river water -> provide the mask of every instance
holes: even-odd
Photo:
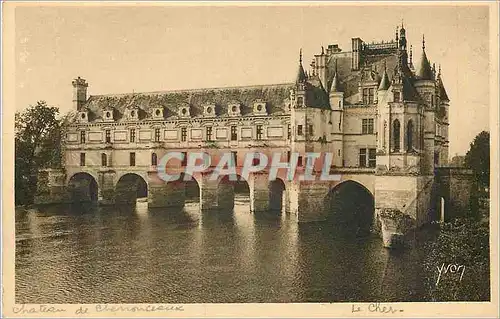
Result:
[[[33,209],[17,209],[16,214],[16,303],[221,303],[377,301],[422,301],[423,281],[421,262],[424,254],[420,241],[401,251],[391,251],[382,247],[381,239],[375,235],[361,238],[340,231],[323,223],[297,224],[286,215],[266,214],[250,214],[247,198],[237,197],[233,212],[200,212],[196,203],[188,203],[183,210],[148,209],[146,203],[137,203],[136,207],[104,207],[91,204],[68,206],[49,206]]]

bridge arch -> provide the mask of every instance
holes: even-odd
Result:
[[[99,189],[97,181],[95,177],[89,173],[85,172],[78,172],[73,175],[69,178],[68,183],[69,194],[72,202],[97,201],[98,199],[98,193]]]
[[[286,205],[286,186],[284,181],[280,178],[276,178],[276,179],[269,182],[269,210],[281,213]]]
[[[148,184],[145,179],[141,175],[134,173],[124,173],[118,180],[115,186],[115,203],[135,203],[138,199],[145,200],[148,196]]]
[[[201,184],[198,177],[181,172],[178,179],[166,183],[162,191],[165,199],[167,203],[163,203],[168,207],[184,207],[186,203],[195,204],[193,203],[200,204],[201,196]]]
[[[331,188],[325,199],[326,214],[328,222],[334,225],[343,231],[351,234],[355,234],[359,236],[368,234],[371,230],[374,224],[374,218],[375,214],[374,205],[374,197],[370,190],[360,183],[353,180],[345,180]]]
[[[237,174],[226,175],[219,177],[217,187],[217,207],[220,209],[233,209],[235,205],[235,197],[250,197],[250,188],[249,184],[241,175]]]

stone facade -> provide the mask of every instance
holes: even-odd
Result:
[[[422,41],[422,53],[416,69],[413,64],[412,49],[407,47],[406,31],[402,26],[393,40],[369,44],[353,37],[351,51],[343,51],[336,45],[330,45],[314,56],[309,73],[304,70],[301,53],[295,82],[286,84],[125,94],[87,96],[87,82],[79,77],[73,81],[75,119],[67,134],[64,180],[58,187],[68,185],[75,174],[85,172],[97,182],[97,198],[104,204],[114,203],[118,182],[128,174],[136,174],[146,183],[149,206],[155,207],[183,205],[183,190],[159,180],[157,164],[163,155],[171,151],[189,152],[202,151],[215,158],[223,152],[235,152],[237,166],[241,167],[246,153],[257,151],[267,153],[281,152],[283,161],[287,160],[289,152],[299,152],[301,156],[297,171],[304,170],[305,152],[333,153],[331,173],[341,174],[341,181],[307,182],[297,180],[289,181],[281,174],[286,209],[299,221],[315,221],[327,218],[323,203],[326,195],[345,181],[355,181],[374,197],[374,217],[384,210],[397,211],[410,218],[415,227],[428,222],[434,205],[432,201],[436,170],[447,165],[448,155],[449,100],[442,81],[441,71],[430,65],[425,52],[425,41]],[[227,205],[233,185],[210,180],[207,173],[193,175],[200,189],[201,209],[211,209]],[[248,176],[251,211],[269,210],[272,197],[267,171]],[[171,162],[169,168],[181,171],[184,164]],[[453,184],[447,174],[447,184]]]

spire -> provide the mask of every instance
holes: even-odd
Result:
[[[410,48],[409,61],[410,68],[413,68],[412,53],[412,45],[410,45]]]
[[[399,41],[399,28],[397,25],[396,30],[396,43],[400,42]]]
[[[296,79],[296,83],[303,83],[305,82],[307,77],[306,76],[305,72],[302,65],[302,49],[300,49],[299,60],[299,67]]]
[[[333,92],[338,92],[339,90],[339,83],[337,69],[337,60],[335,60],[335,71],[334,76],[331,83],[330,90],[328,91]]]
[[[419,62],[419,66],[416,76],[421,80],[432,80],[433,78],[433,72],[430,65],[425,52],[425,38],[423,35],[422,44],[422,53],[421,58]]]
[[[389,78],[387,74],[386,63],[385,59],[384,61],[384,72],[382,76],[382,78],[378,88],[379,91],[383,90],[387,90],[390,86],[390,82]]]

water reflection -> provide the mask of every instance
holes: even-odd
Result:
[[[41,207],[37,209],[16,211],[16,302],[28,303],[111,303],[162,302],[181,303],[204,302],[305,302],[397,300],[411,301],[420,299],[420,263],[422,252],[418,245],[399,253],[390,252],[383,248],[377,236],[359,237],[323,223],[297,224],[293,215],[283,213],[251,214],[247,197],[236,194],[234,210],[201,212],[197,199],[188,201],[183,209],[148,208],[146,202],[138,202],[136,207],[83,205]]]

